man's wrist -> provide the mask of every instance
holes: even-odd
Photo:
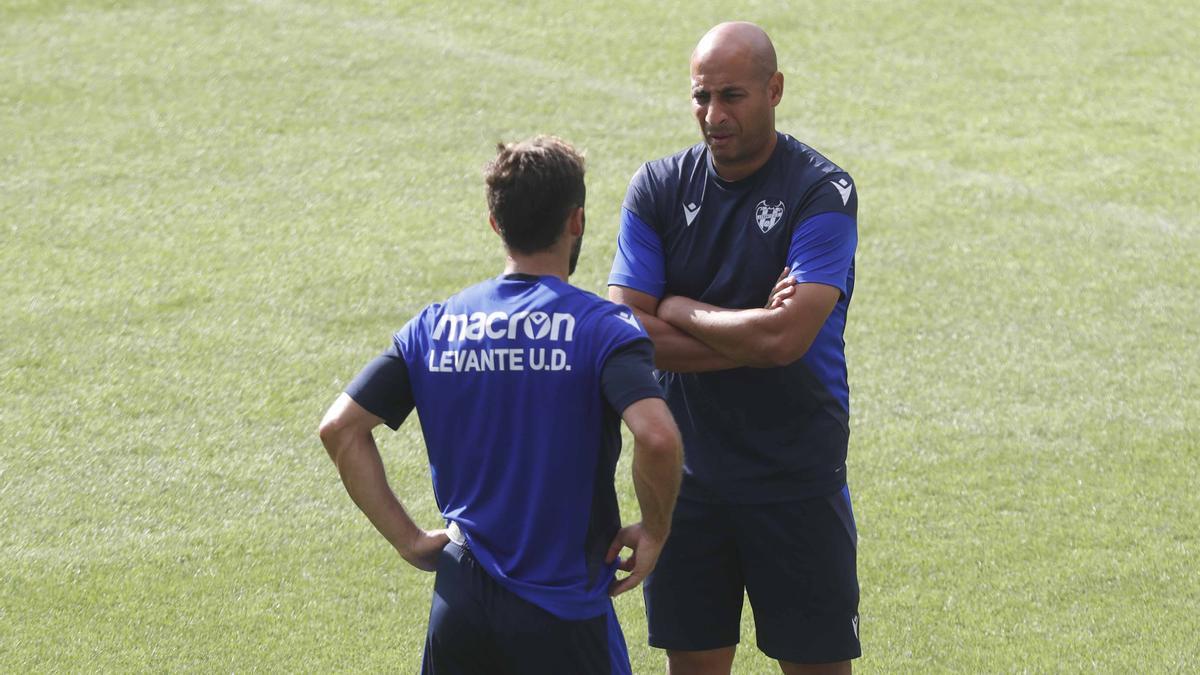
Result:
[[[643,531],[647,537],[660,544],[664,542],[668,537],[670,533],[670,525],[668,524],[664,526],[656,527],[651,527],[643,521]]]
[[[414,523],[410,528],[405,528],[407,531],[400,533],[396,540],[392,542],[394,547],[403,559],[408,560],[415,555],[420,540],[426,533]]]

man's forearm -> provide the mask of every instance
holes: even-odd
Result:
[[[768,367],[780,365],[780,344],[782,336],[773,315],[779,309],[754,309],[734,310],[713,306],[684,296],[670,296],[662,301],[658,308],[658,318],[672,327],[701,342],[721,357],[737,366]]]
[[[401,555],[407,557],[412,547],[412,543],[422,532],[407,513],[387,483],[384,467],[373,438],[369,436],[342,440],[338,447],[330,449],[343,483],[350,497],[375,527]]]
[[[644,450],[635,444],[634,457],[632,469],[635,492],[641,512],[643,526],[650,535],[659,541],[665,539],[669,532],[672,512],[678,495],[682,464],[682,450],[677,447],[670,452]]]
[[[635,308],[635,313],[654,343],[655,351],[655,365],[659,370],[682,373],[691,372],[702,372],[729,369],[739,365],[702,342],[659,318]]]

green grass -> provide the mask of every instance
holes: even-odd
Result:
[[[0,543],[0,670],[415,671],[433,580],[402,565],[347,499],[313,432],[320,415],[342,386],[418,307],[499,270],[500,247],[486,225],[480,170],[498,141],[553,131],[589,152],[589,232],[576,284],[603,293],[624,185],[640,163],[695,142],[686,93],[686,58],[697,37],[726,15],[722,3],[540,3],[500,8],[471,3],[14,1],[0,7]],[[1185,672],[1200,669],[1200,600],[1195,479],[1200,470],[1200,231],[1194,203],[1200,176],[1200,12],[1189,3],[1124,3],[751,3],[743,14],[772,32],[787,79],[778,124],[852,171],[861,191],[858,281],[847,334],[854,410],[850,471],[860,529],[864,672]],[[418,428],[380,435],[394,486],[424,524],[437,523]],[[662,672],[663,655],[646,647],[638,594],[618,599],[636,672]],[[770,672],[747,619],[737,672]],[[637,513],[628,480],[622,479],[625,513]]]

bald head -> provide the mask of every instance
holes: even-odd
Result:
[[[769,36],[761,27],[749,22],[724,22],[710,29],[701,39],[692,53],[691,64],[692,71],[705,64],[717,64],[726,65],[738,63],[752,67],[753,71],[764,79],[769,78],[777,72],[777,60],[775,50]]]

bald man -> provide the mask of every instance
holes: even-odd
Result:
[[[784,673],[850,672],[850,660],[859,656],[856,533],[846,478],[849,401],[843,334],[854,282],[857,194],[850,175],[815,150],[776,130],[774,113],[785,88],[770,38],[759,26],[741,22],[717,25],[700,40],[691,58],[691,99],[703,142],[668,157],[647,163],[634,175],[624,200],[617,253],[609,280],[609,299],[632,307],[652,338],[669,405],[684,434],[685,473],[668,543],[644,588],[651,645],[667,649],[670,673],[729,673],[738,641],[744,590],[754,611],[758,648],[779,661]]]

